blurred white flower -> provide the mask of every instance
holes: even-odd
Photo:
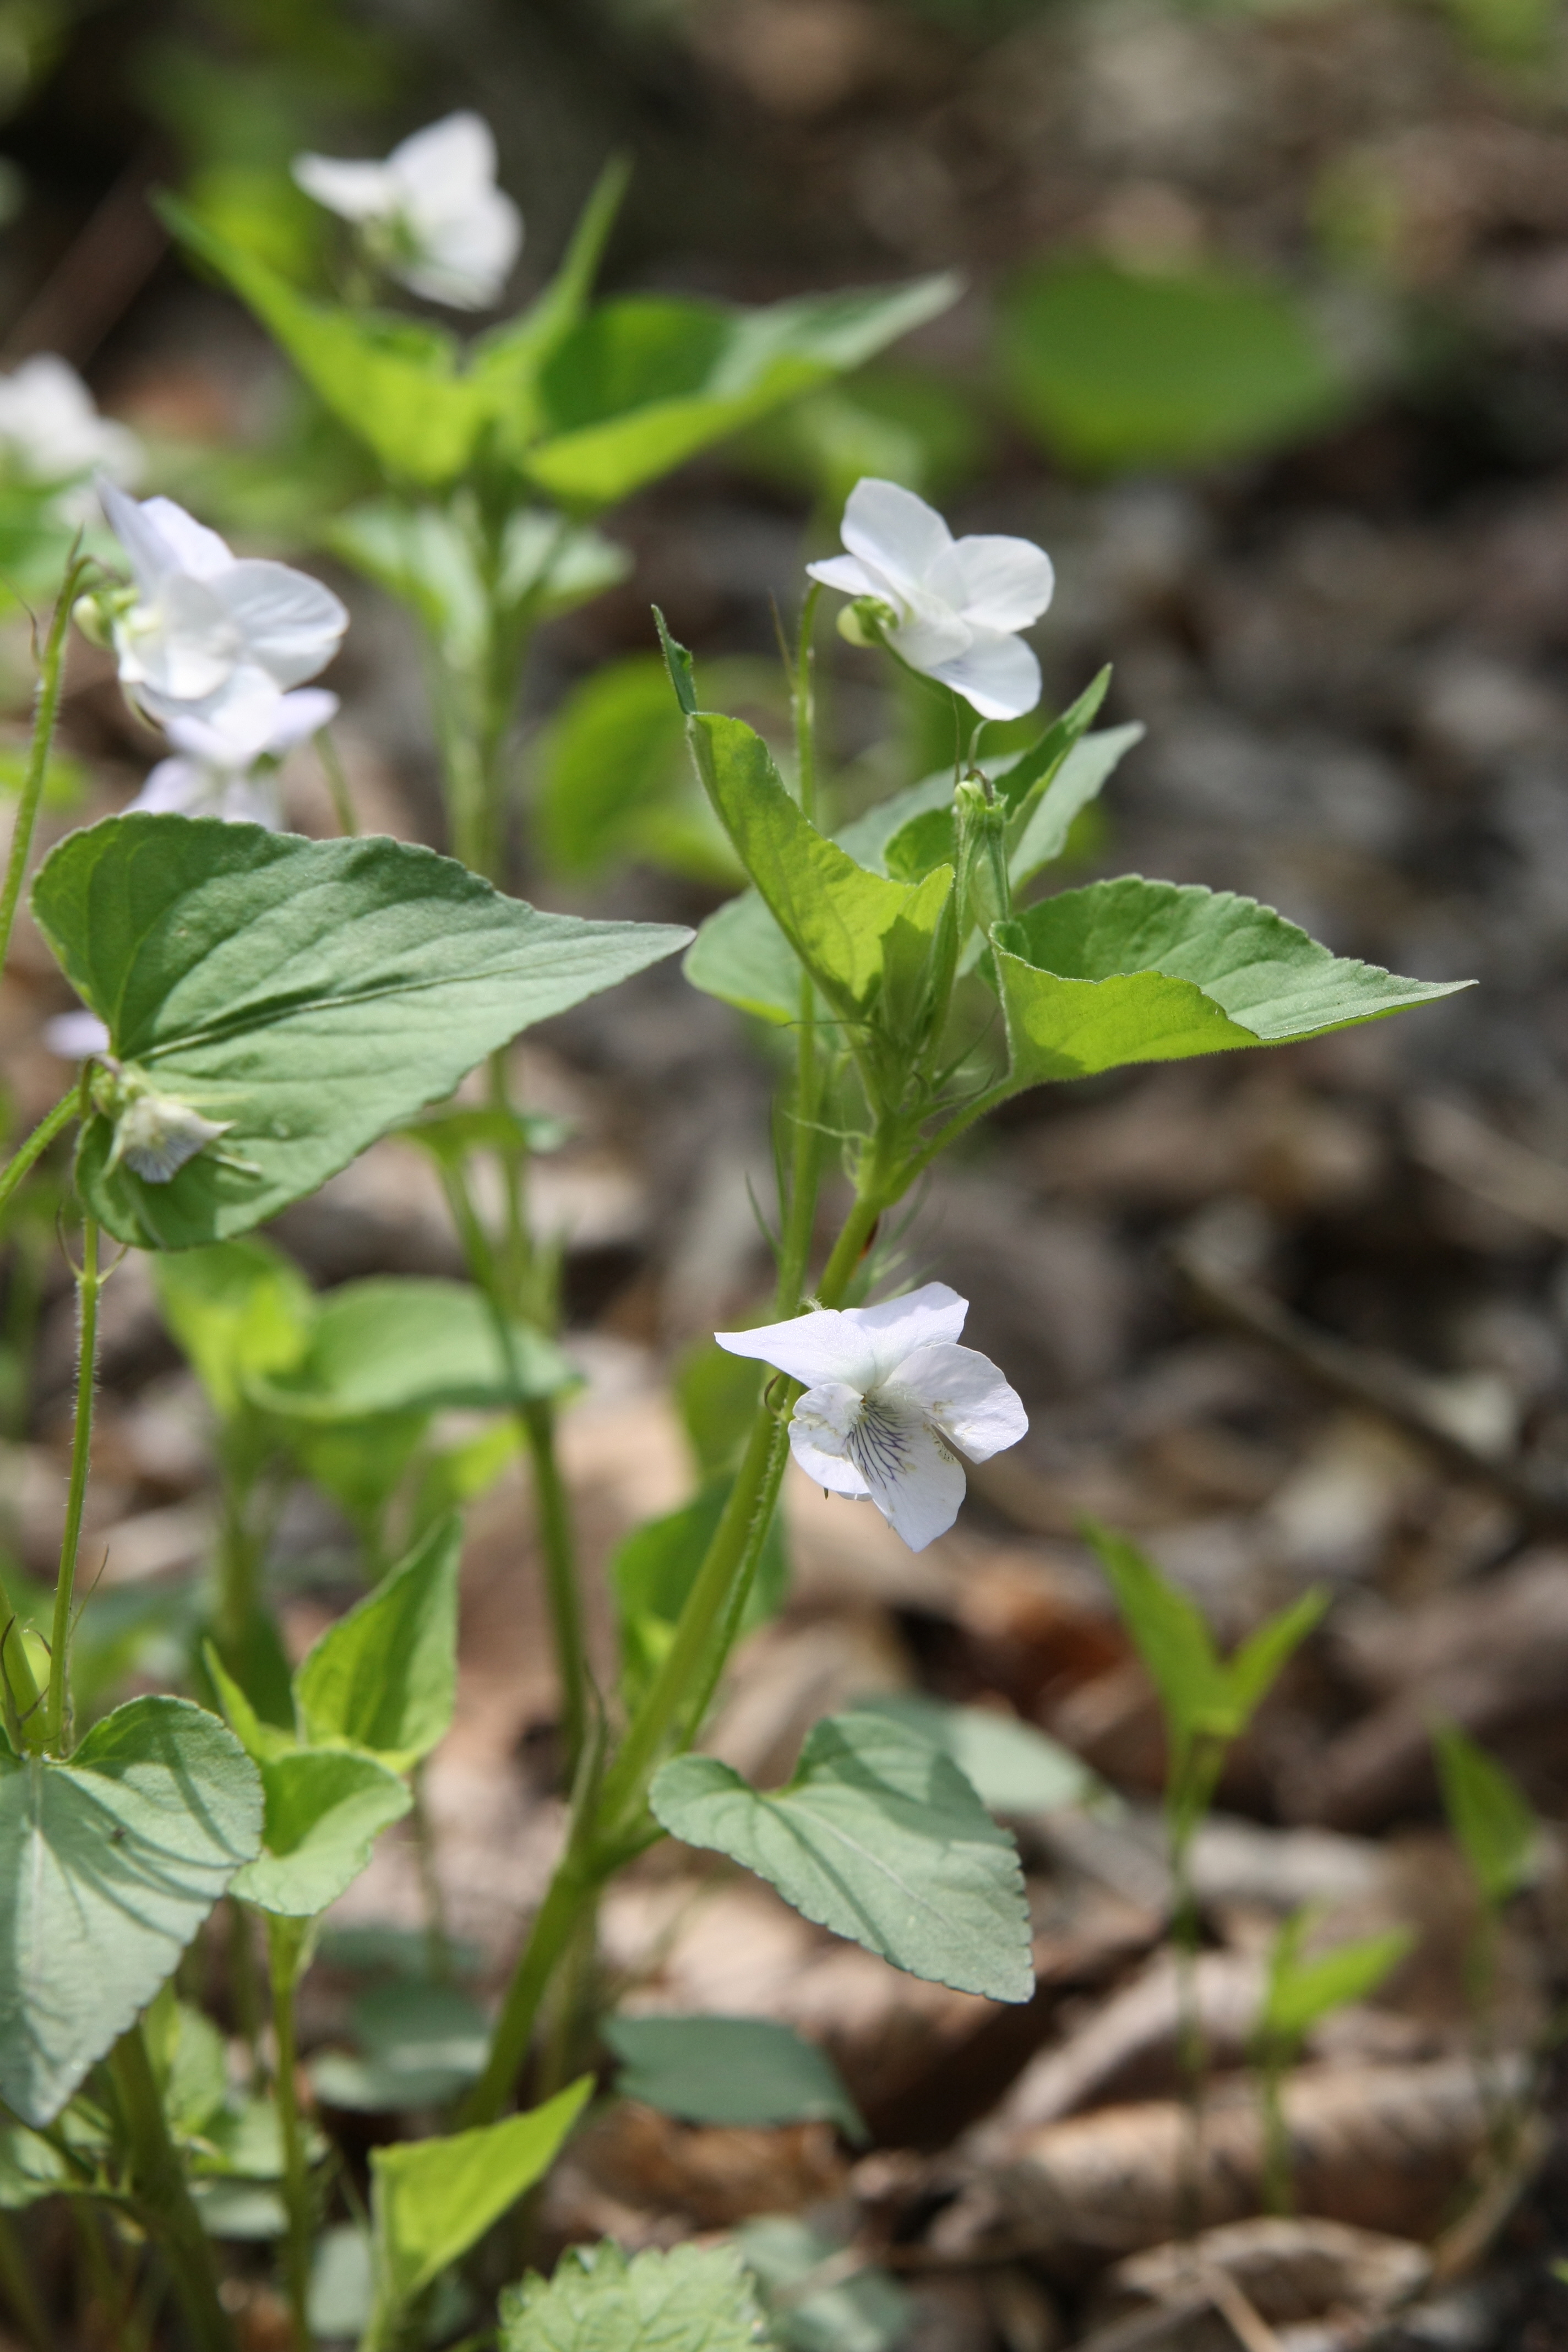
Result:
[[[997,1368],[980,1353],[956,1344],[969,1303],[943,1284],[934,1283],[870,1309],[821,1310],[753,1330],[715,1334],[719,1345],[736,1355],[759,1359],[807,1386],[794,1408],[790,1427],[791,1452],[814,1482],[842,1496],[870,1499],[911,1549],[919,1551],[952,1524],[966,1489],[958,1453],[977,1463],[1018,1442],[1028,1422],[1020,1400]]]
[[[174,717],[165,721],[165,730],[179,755],[163,760],[152,771],[126,811],[217,817],[232,822],[252,822],[278,831],[282,822],[274,762],[331,720],[339,707],[338,697],[323,688],[304,688],[286,694],[258,695],[249,705],[234,700],[214,719]]]
[[[1054,568],[1044,551],[1026,540],[999,535],[973,535],[955,541],[943,519],[915,494],[889,481],[867,477],[858,483],[847,504],[840,534],[847,554],[808,565],[810,576],[857,599],[871,599],[891,616],[884,625],[887,643],[912,667],[952,688],[986,719],[1015,719],[1034,709],[1041,695],[1041,673],[1035,654],[1016,635],[1046,612],[1054,592]]]
[[[337,596],[314,578],[272,560],[236,558],[222,539],[166,498],[138,503],[100,477],[97,488],[109,520],[125,550],[135,582],[135,595],[110,601],[108,624],[122,682],[136,703],[157,722],[193,718],[221,725],[224,712],[275,704],[282,691],[311,677],[332,658],[348,623],[348,613]]]
[[[383,163],[340,160],[305,152],[295,159],[291,171],[298,184],[319,204],[355,224],[374,261],[413,292],[456,309],[483,310],[495,304],[523,242],[523,224],[517,204],[496,185],[497,155],[493,135],[481,117],[467,110],[449,116],[403,141]]]
[[[60,1059],[80,1061],[107,1051],[110,1040],[108,1028],[98,1016],[82,1006],[52,1017],[44,1024],[43,1037],[47,1049]]]
[[[137,436],[127,426],[100,415],[83,381],[65,361],[52,354],[37,354],[0,378],[0,473],[34,486],[69,485],[98,470],[121,482],[132,482],[141,471],[144,455]]]

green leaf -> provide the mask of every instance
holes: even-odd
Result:
[[[845,2276],[846,2245],[795,2215],[770,2215],[742,2224],[735,2232],[737,2245],[758,2281],[772,2334],[790,2352],[889,2352],[909,2336],[913,2315],[910,2294],[889,2273],[865,2261]]]
[[[248,1380],[289,1370],[305,1351],[316,1309],[315,1297],[300,1271],[276,1246],[255,1236],[186,1251],[178,1256],[154,1255],[151,1268],[161,1310],[173,1337],[195,1370],[220,1419],[230,1419],[241,1406]]]
[[[1011,885],[1016,893],[1065,853],[1075,819],[1096,799],[1125,753],[1141,740],[1146,730],[1135,722],[1087,735],[1071,748],[1025,819],[1011,849],[1009,866]]]
[[[867,1696],[857,1703],[860,1710],[884,1716],[928,1741],[955,1764],[988,1810],[1004,1813],[1037,1814],[1084,1803],[1103,1791],[1101,1782],[1073,1753],[1026,1722],[988,1707],[954,1706],[912,1692]]]
[[[483,389],[471,373],[459,372],[459,346],[445,330],[384,312],[356,310],[302,294],[258,255],[234,243],[192,210],[165,195],[158,209],[182,244],[229,284],[271,333],[322,402],[367,445],[387,474],[431,487],[454,481],[468,463],[488,406]]]
[[[1251,1717],[1301,1641],[1321,1622],[1332,1598],[1326,1588],[1316,1587],[1300,1595],[1296,1601],[1284,1607],[1234,1650],[1226,1670],[1233,1705],[1246,1723]]]
[[[637,655],[601,667],[569,694],[538,740],[536,792],[541,839],[547,857],[561,873],[575,877],[596,874],[616,861],[637,859],[710,882],[732,885],[740,875],[732,850],[692,774],[682,713],[670,693],[666,666],[658,656]],[[710,697],[728,708],[742,703],[772,709],[781,729],[784,719],[773,667],[744,659],[709,665],[704,673]]]
[[[540,428],[538,382],[541,366],[578,323],[585,312],[606,244],[631,176],[629,159],[612,156],[600,173],[554,277],[520,317],[479,337],[469,350],[473,371],[484,388],[490,413],[491,446],[516,462]]]
[[[1259,2028],[1263,2036],[1290,2044],[1298,2043],[1318,2021],[1340,2007],[1368,1999],[1415,1944],[1415,1931],[1402,1927],[1376,1936],[1342,1944],[1326,1952],[1302,1958],[1301,1945],[1313,1916],[1309,1906],[1283,1924],[1272,1949]]]
[[[979,471],[985,458],[987,436],[976,405],[953,381],[897,362],[870,366],[852,379],[811,394],[748,431],[737,454],[743,464],[770,481],[816,499],[822,512],[837,516],[863,476],[894,481],[937,504]]]
[[[569,508],[598,508],[613,503],[785,403],[843,374],[950,306],[959,290],[956,278],[938,276],[899,289],[854,290],[792,300],[750,311],[664,296],[634,296],[604,304],[585,317],[546,361],[539,378],[542,436],[525,454],[529,474]]]
[[[768,2339],[750,2281],[733,2246],[679,2244],[666,2252],[649,2248],[629,2259],[608,2239],[595,2247],[573,2246],[563,2254],[551,2281],[531,2274],[500,2296],[500,2352],[763,2352]]]
[[[238,1872],[230,1889],[235,1895],[268,1912],[291,1918],[312,1918],[340,1896],[368,1864],[377,1834],[409,1811],[413,1800],[403,1780],[373,1757],[340,1750],[296,1749],[269,1758],[261,1766],[265,1804],[263,1853]]]
[[[739,855],[785,938],[835,1009],[846,1018],[862,1022],[880,1004],[889,1004],[931,940],[952,883],[952,868],[941,868],[917,886],[903,885],[870,872],[814,827],[784,788],[764,742],[742,721],[700,712],[690,719],[691,742],[702,780]]]
[[[341,2051],[324,2051],[311,2062],[311,2082],[320,2098],[349,2111],[384,2113],[445,2104],[480,2074],[488,2053],[489,2034],[485,2012],[457,1986],[426,1980],[395,1979],[369,1987],[354,2002],[352,2025],[363,2056]]]
[[[406,1769],[433,1748],[450,1725],[455,1705],[458,1586],[462,1538],[461,1522],[454,1514],[431,1529],[403,1564],[319,1638],[296,1672],[294,1688],[302,1732],[316,1747],[341,1741],[378,1758],[396,1770]]]
[[[1088,730],[1103,702],[1110,682],[1111,669],[1107,664],[1073,704],[1047,728],[1040,737],[1005,770],[997,781],[997,796],[1008,812],[1008,851],[1015,850],[1038,803]]]
[[[391,1413],[427,1413],[448,1408],[502,1409],[514,1401],[554,1396],[579,1378],[553,1341],[528,1325],[513,1324],[509,1364],[489,1304],[473,1285],[442,1278],[402,1276],[369,1278],[342,1285],[321,1297],[307,1349],[282,1376],[251,1383],[251,1395],[271,1412],[324,1424]]]
[[[639,1689],[661,1660],[729,1499],[733,1476],[722,1475],[708,1483],[689,1504],[635,1530],[618,1548],[611,1560],[610,1578],[616,1602],[625,1672],[629,1688]],[[781,1518],[775,1512],[763,1541],[741,1626],[742,1633],[753,1630],[777,1613],[788,1591],[789,1569]]]
[[[299,1742],[291,1730],[261,1717],[240,1682],[227,1669],[210,1638],[203,1643],[202,1661],[226,1719],[247,1755],[258,1765],[298,1748]]]
[[[512,617],[527,604],[539,620],[557,615],[605,592],[627,575],[631,562],[626,551],[593,530],[570,530],[553,514],[539,509],[515,510],[503,526],[499,563],[490,578],[479,518],[467,500],[441,506],[385,498],[362,503],[331,520],[321,531],[322,543],[413,611],[449,667],[460,672],[475,670],[487,654],[497,616]]]
[[[49,2141],[16,2125],[0,2126],[0,2211],[18,2211],[69,2187],[75,2179],[66,2160]]]
[[[240,1865],[258,1851],[262,1794],[256,1768],[224,1724],[184,1700],[144,1696],[94,1725],[68,1763],[0,1753],[0,1905],[7,1927],[0,1953],[0,2096],[23,2122],[47,2125],[163,1983]]]
[[[548,2168],[594,2090],[593,2077],[584,2076],[544,2105],[493,2125],[451,2136],[378,2147],[371,2151],[373,2230],[379,2301],[397,2313],[472,2246]]]
[[[428,1429],[429,1416],[421,1411],[324,1422],[290,1415],[282,1422],[281,1432],[288,1452],[304,1475],[334,1501],[349,1519],[374,1558],[378,1549],[384,1515]]]
[[[649,1802],[661,1825],[689,1844],[722,1852],[763,1877],[805,1916],[856,1941],[912,1974],[1001,2000],[1026,2001],[1034,1990],[1027,1915],[1015,1843],[990,1818],[963,1774],[925,1739],[877,1715],[850,1715],[817,1723],[805,1743],[795,1778],[782,1790],[759,1793],[717,1759],[686,1755],[665,1764],[654,1780]]]
[[[1186,1742],[1205,1733],[1232,1738],[1229,1683],[1203,1615],[1188,1596],[1171,1584],[1139,1549],[1110,1529],[1086,1520],[1082,1531],[1098,1556],[1110,1586],[1124,1626],[1158,1691],[1166,1718],[1177,1741]]]
[[[694,1344],[677,1362],[674,1381],[675,1399],[700,1475],[707,1478],[733,1467],[751,1430],[763,1381],[763,1368],[753,1360],[738,1357],[710,1340]]]
[[[124,1163],[110,1170],[113,1131],[101,1113],[88,1121],[79,1150],[78,1180],[89,1206],[119,1239],[149,1247],[184,1248],[241,1234],[320,1185],[374,1139],[448,1092],[476,1063],[531,1023],[561,1011],[671,952],[690,935],[672,927],[590,922],[540,912],[498,893],[454,861],[384,836],[317,843],[250,825],[136,814],[106,820],[61,842],[39,871],[31,903],[40,928],[83,1000],[107,1023],[117,1059],[145,1072],[149,1084],[226,1125],[219,1147],[199,1150],[168,1183],[147,1182]]]
[[[768,2126],[817,2120],[831,2121],[852,2140],[864,2140],[867,2129],[829,2056],[783,2023],[752,2017],[649,2015],[611,2017],[601,2022],[601,2036],[622,2063],[615,2086],[619,2094],[686,2121],[707,2125]]]
[[[1531,1884],[1542,1862],[1541,1826],[1524,1793],[1506,1769],[1471,1739],[1456,1723],[1438,1722],[1432,1732],[1440,1784],[1449,1824],[1489,1906],[1499,1908]]]
[[[1039,265],[1022,275],[1003,298],[997,331],[1003,372],[1016,413],[1053,455],[1088,472],[1195,464],[1287,444],[1335,420],[1347,406],[1348,386],[1310,322],[1289,293],[1263,280],[1214,269],[1142,274],[1097,259],[1066,258]]]
[[[1298,1041],[1438,1000],[1473,982],[1423,983],[1353,960],[1336,957],[1272,909],[1237,895],[1126,877],[1049,898],[995,930],[995,965],[1007,1026],[1013,1088],[1086,1076],[1125,1065]]]
[[[1236,1650],[1228,1663],[1220,1660],[1205,1619],[1190,1598],[1169,1582],[1145,1556],[1127,1539],[1087,1519],[1081,1530],[1100,1558],[1127,1631],[1159,1694],[1173,1744],[1179,1752],[1199,1739],[1229,1743],[1240,1737],[1290,1654],[1324,1613],[1330,1595],[1314,1588],[1278,1612]]]
[[[696,986],[752,1015],[781,1026],[799,1018],[801,972],[799,961],[759,892],[752,889],[730,901],[704,921],[684,961],[685,975]],[[1130,726],[1087,735],[1071,749],[1029,818],[1009,862],[1015,892],[1062,854],[1074,818],[1097,796],[1119,761],[1144,730]],[[858,865],[874,874],[887,875],[889,845],[916,822],[937,813],[951,815],[953,788],[951,766],[921,780],[840,829],[834,839]],[[1001,783],[1013,763],[985,761],[984,770]],[[923,871],[945,859],[923,860]],[[968,961],[978,951],[978,939],[972,942]]]

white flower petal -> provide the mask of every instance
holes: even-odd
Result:
[[[1048,607],[1055,589],[1054,569],[1046,551],[1024,539],[1001,535],[971,535],[958,541],[932,569],[930,583],[936,592],[946,595],[965,618],[978,627],[1011,634],[1033,625]]]
[[[828,1382],[808,1391],[795,1404],[790,1425],[790,1444],[795,1458],[815,1483],[831,1491],[858,1500],[868,1497],[871,1491],[848,1454],[848,1443],[863,1412],[864,1401],[859,1391],[841,1382]]]
[[[951,1343],[962,1334],[969,1303],[944,1283],[930,1283],[912,1292],[868,1308],[847,1310],[845,1320],[853,1320],[863,1336],[863,1344],[874,1360],[872,1377],[860,1385],[870,1387],[888,1378],[900,1362],[919,1348]]]
[[[147,813],[194,815],[211,812],[204,805],[210,796],[209,775],[196,761],[184,758],[168,758],[159,762],[148,774],[140,792],[128,804],[124,814]]]
[[[153,534],[164,563],[163,577],[177,572],[203,581],[215,579],[235,567],[236,559],[219,534],[204,526],[172,499],[159,496],[140,503],[136,509],[144,534]],[[116,521],[117,534],[124,536]]]
[[[732,1354],[760,1360],[812,1388],[824,1383],[843,1383],[860,1391],[876,1377],[876,1351],[859,1329],[859,1318],[854,1311],[817,1310],[788,1320],[744,1331],[714,1333],[716,1343]]]
[[[341,706],[339,697],[329,689],[303,688],[279,697],[274,721],[263,749],[279,755],[316,734],[335,718]]]
[[[287,698],[264,673],[245,667],[230,672],[224,693],[210,714],[176,708],[162,722],[175,749],[210,768],[237,772],[248,768],[258,757],[271,748]]]
[[[399,208],[403,194],[396,178],[384,163],[332,159],[307,152],[295,157],[290,171],[297,184],[318,204],[348,220],[359,222],[392,217]]]
[[[894,1369],[882,1387],[885,1396],[910,1399],[934,1425],[973,1462],[983,1462],[1018,1442],[1027,1433],[1028,1422],[1022,1402],[998,1368],[979,1351],[950,1343],[920,1347]]]
[[[931,677],[942,677],[945,667],[963,657],[974,641],[974,631],[967,622],[952,613],[922,614],[889,631],[889,642],[896,652],[911,667]]]
[[[881,594],[883,591],[879,579],[868,572],[855,557],[840,555],[806,565],[808,577],[853,597]]]
[[[52,1054],[66,1060],[81,1060],[108,1050],[110,1040],[108,1028],[99,1017],[85,1008],[80,1008],[50,1018],[45,1024],[43,1034],[46,1047]]]
[[[395,273],[412,290],[455,308],[479,309],[490,307],[498,299],[523,243],[523,223],[520,210],[504,192],[492,188],[483,191],[459,217],[413,225],[419,248],[412,258],[396,266]]]
[[[153,601],[139,605],[117,620],[113,633],[121,679],[177,705],[200,702],[220,692],[230,681],[244,642],[230,614],[206,583],[176,572],[163,581]]]
[[[350,618],[341,600],[316,579],[274,561],[252,559],[235,562],[217,585],[225,606],[241,634],[249,656],[280,687],[296,686],[315,674],[333,656]]]
[[[865,1477],[877,1507],[911,1550],[919,1551],[952,1525],[966,1492],[963,1469],[912,1402],[902,1408],[895,1399],[872,1398],[852,1440],[852,1458]]]
[[[841,528],[841,538],[849,553],[872,565],[896,585],[914,586],[922,581],[952,543],[952,536],[942,517],[911,492],[896,484],[874,478],[862,478],[849,496]]]
[[[1037,706],[1043,688],[1039,664],[1032,649],[1016,635],[974,630],[967,651],[931,667],[930,673],[968,700],[983,718],[1005,719],[1023,716]]]
[[[492,185],[496,177],[497,150],[489,122],[472,110],[461,110],[408,136],[393,150],[384,168],[395,178],[405,200],[416,210],[426,204],[447,212]]]

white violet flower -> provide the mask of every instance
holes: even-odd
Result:
[[[122,483],[136,479],[144,456],[139,439],[128,426],[100,415],[85,383],[71,366],[57,355],[37,353],[0,378],[0,472],[29,484],[67,486],[98,470]]]
[[[523,219],[514,201],[496,184],[497,155],[492,131],[479,114],[466,110],[455,113],[404,140],[384,162],[341,160],[303,152],[291,166],[295,181],[314,201],[356,225],[375,263],[415,293],[458,310],[485,310],[496,302],[523,243]]]
[[[158,762],[126,811],[218,817],[232,822],[253,822],[278,831],[283,820],[276,785],[276,762],[288,751],[327,725],[339,709],[339,698],[326,689],[309,688],[284,694],[258,695],[250,703],[230,702],[215,719],[173,717],[165,721],[165,730],[178,755]]]
[[[1028,541],[1003,535],[973,535],[955,541],[942,517],[913,493],[889,481],[866,477],[857,484],[847,503],[840,536],[848,553],[808,565],[809,576],[856,599],[870,599],[892,617],[883,623],[887,643],[907,664],[962,695],[985,719],[1015,719],[1036,708],[1043,681],[1036,655],[1017,635],[1047,610],[1055,586],[1049,556]]]
[[[121,680],[135,702],[156,721],[190,718],[221,724],[224,712],[237,706],[247,710],[312,677],[333,657],[347,625],[349,614],[338,597],[314,578],[273,560],[236,558],[223,540],[164,497],[139,503],[101,478],[97,488],[105,511],[129,558],[136,592],[112,606],[110,627]]]
[[[953,1524],[966,1487],[959,1454],[978,1464],[1019,1441],[1028,1427],[1022,1402],[997,1368],[979,1352],[958,1345],[969,1303],[945,1285],[932,1282],[909,1295],[869,1308],[816,1311],[757,1329],[715,1334],[719,1345],[736,1355],[759,1359],[807,1386],[791,1415],[790,1440],[794,1457],[814,1482],[841,1496],[870,1499],[911,1550],[920,1550]]]

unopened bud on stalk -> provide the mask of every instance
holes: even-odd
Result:
[[[1006,809],[997,801],[988,778],[964,779],[956,788],[954,797],[958,831],[958,880],[970,918],[986,937],[994,922],[1009,919],[1012,910],[1006,835]]]

